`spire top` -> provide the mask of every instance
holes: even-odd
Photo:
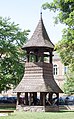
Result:
[[[42,8],[41,6],[40,14],[41,20],[42,18]]]

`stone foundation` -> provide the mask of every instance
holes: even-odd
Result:
[[[17,105],[16,108],[17,111],[25,111],[38,112],[50,112],[53,111],[51,112],[55,111],[59,111],[59,107],[57,106],[27,106],[21,105]]]

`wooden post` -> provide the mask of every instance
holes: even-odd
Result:
[[[41,91],[40,94],[40,105],[43,105],[43,95]]]
[[[27,62],[29,62],[29,51],[27,51]]]
[[[28,105],[28,92],[25,92],[25,105]]]
[[[38,61],[38,52],[37,51],[33,52],[35,53],[35,57],[37,63]]]
[[[43,106],[45,106],[45,93],[43,93]]]
[[[30,92],[29,101],[29,106],[31,106],[31,94]]]
[[[29,101],[29,106],[31,106],[33,102],[33,94],[34,93],[30,92]]]
[[[21,104],[20,103],[20,94],[21,93],[17,92],[17,105]]]
[[[38,58],[37,54],[35,55],[36,61],[37,62],[38,62]]]
[[[48,99],[51,105],[52,103],[52,93],[49,93],[49,99]]]
[[[34,92],[33,95],[33,100],[35,106],[37,103],[37,92]]]
[[[52,52],[50,52],[50,62],[52,65]]]
[[[55,94],[57,95],[57,107],[59,104],[59,93]]]
[[[41,56],[41,62],[44,62],[44,55],[42,51]]]

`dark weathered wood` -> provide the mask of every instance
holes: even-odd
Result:
[[[43,94],[44,93],[40,92],[40,104],[42,107],[43,103]]]
[[[54,46],[52,42],[50,40],[47,33],[44,25],[43,22],[42,18],[41,18],[30,40],[28,40],[28,42],[24,45],[22,49],[25,49],[27,53],[27,62],[25,64],[25,72],[23,78],[17,87],[16,86],[15,92],[17,92],[17,105],[19,105],[19,96],[21,92],[24,93],[25,93],[25,105],[27,105],[28,104],[29,106],[36,105],[37,97],[37,93],[40,93],[40,105],[42,106],[46,106],[46,94],[49,93],[49,97],[48,102],[49,100],[52,105],[52,94],[55,93],[57,94],[57,99],[58,97],[58,93],[61,93],[62,91],[56,83],[53,76],[53,71],[52,56],[52,52],[54,48]],[[49,60],[48,62],[50,63],[46,63],[45,58],[48,58],[49,56]],[[30,63],[30,59],[32,60]],[[29,93],[29,98],[28,96]],[[29,104],[27,103],[29,102]],[[58,105],[58,102],[57,103]]]
[[[45,104],[46,98],[45,96],[47,95],[44,93],[43,94],[43,106],[47,105]]]
[[[56,93],[57,97],[57,105],[59,105],[59,93]]]
[[[29,63],[25,63],[25,72],[24,76],[22,80],[15,90],[17,92],[52,92],[50,91],[55,92],[62,92],[61,90],[56,83],[53,77],[53,71],[52,69],[53,65],[49,63],[42,62],[38,62],[32,63],[34,62],[27,62]]]
[[[37,92],[33,92],[33,102],[35,106],[37,103]]]
[[[10,113],[14,112],[14,110],[0,110],[0,113]]]
[[[28,105],[28,92],[25,92],[25,105]]]
[[[49,93],[49,98],[48,100],[51,106],[52,103],[52,97],[53,93]]]
[[[17,105],[21,104],[20,103],[20,92],[18,92],[17,95]]]
[[[50,62],[52,65],[52,52],[50,52]]]
[[[42,19],[40,19],[38,24],[31,38],[30,37],[30,41],[29,39],[28,42],[24,45],[22,49],[26,49],[26,50],[30,49],[30,51],[36,48],[39,49],[43,49],[44,52],[45,50],[48,51],[51,49],[53,50],[54,46],[52,42],[51,42],[47,33]]]

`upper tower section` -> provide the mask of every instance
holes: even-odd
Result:
[[[48,52],[50,48],[51,49],[53,50],[54,49],[54,45],[53,44],[50,40],[44,25],[42,17],[42,13],[41,12],[41,16],[37,26],[31,38],[30,37],[30,41],[29,39],[28,42],[24,45],[22,49],[33,48],[43,48],[48,50]]]
[[[43,21],[42,17],[42,13],[41,12],[41,16],[37,26],[31,38],[30,37],[30,41],[29,39],[28,42],[24,45],[22,49],[26,50],[27,52],[27,62],[31,62],[29,61],[36,62],[45,62],[45,60],[49,57],[48,61],[50,62],[48,63],[52,63],[52,58],[53,54],[52,54],[54,47],[53,43],[51,42],[46,31]]]

